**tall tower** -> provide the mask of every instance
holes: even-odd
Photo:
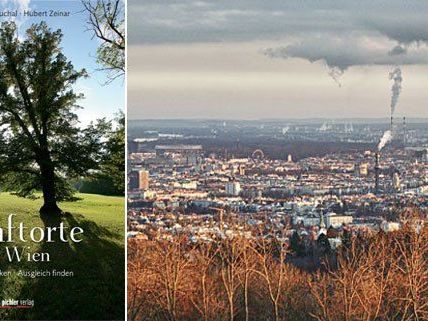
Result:
[[[405,148],[407,141],[407,132],[406,117],[403,117],[403,144]]]
[[[320,212],[320,220],[319,227],[321,228],[325,228],[326,226],[324,219],[324,216],[322,212]]]
[[[393,174],[392,181],[392,185],[394,190],[396,191],[400,191],[401,189],[401,185],[400,176],[398,172],[396,172]]]
[[[378,151],[375,155],[375,168],[374,166],[375,174],[375,194],[379,194],[380,191],[379,187],[379,183],[380,165],[379,163],[380,155]]]
[[[140,170],[139,173],[139,189],[143,190],[147,190],[149,187],[149,172],[145,170]]]

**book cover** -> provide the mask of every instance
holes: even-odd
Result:
[[[0,254],[0,320],[123,320],[125,311],[124,204],[124,109],[125,99],[124,76],[125,64],[124,1],[43,1],[0,1]]]

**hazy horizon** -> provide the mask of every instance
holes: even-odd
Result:
[[[386,123],[390,123],[390,118],[384,117],[369,117],[365,118],[357,117],[344,117],[340,118],[320,117],[312,117],[290,118],[259,118],[255,119],[235,118],[206,118],[202,117],[188,118],[178,118],[139,118],[129,119],[130,122],[141,121],[182,121],[227,121],[256,122],[267,121],[271,122],[280,121],[318,121],[352,121],[358,122],[369,121],[381,121]],[[423,122],[428,121],[428,117],[406,117],[406,122],[416,122],[418,121]],[[395,117],[394,120],[401,123],[404,117]]]

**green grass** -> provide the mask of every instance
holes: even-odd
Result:
[[[30,246],[29,252],[47,252],[50,256],[50,262],[33,262],[24,261],[10,263],[7,257],[5,247],[24,245],[16,240],[14,244],[0,243],[0,271],[12,271],[12,276],[0,276],[0,299],[32,299],[36,305],[31,309],[0,309],[0,320],[120,320],[124,318],[124,284],[125,280],[124,257],[124,198],[85,194],[76,195],[81,198],[81,201],[60,203],[61,209],[68,213],[59,219],[41,219],[38,211],[41,205],[41,200],[28,200],[4,193],[0,193],[0,226],[6,229],[8,214],[14,214],[15,227],[22,221],[28,228],[35,227],[58,226],[61,220],[67,227],[80,226],[84,230],[82,243],[67,242],[42,243],[26,242],[24,246]],[[17,270],[53,270],[51,269],[74,271],[74,277],[51,277],[27,278],[16,275]],[[19,237],[16,230],[13,237]]]

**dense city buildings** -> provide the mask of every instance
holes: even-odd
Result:
[[[287,126],[288,130],[278,124],[236,123],[228,125],[224,122],[219,124],[208,124],[204,127],[186,127],[179,135],[167,128],[164,133],[131,128],[131,132],[141,132],[143,137],[130,137],[129,170],[128,217],[129,237],[159,239],[185,234],[193,242],[200,242],[237,235],[245,235],[250,238],[256,235],[281,234],[288,240],[295,233],[309,242],[315,242],[322,234],[327,235],[332,248],[340,247],[344,231],[355,233],[367,233],[381,230],[390,231],[400,227],[402,209],[416,205],[423,213],[428,207],[428,161],[427,156],[428,130],[416,123],[407,126],[406,141],[400,136],[379,153],[375,147],[381,133],[383,124],[336,124],[322,123],[317,126],[310,122]],[[334,149],[313,142],[314,148],[301,155],[302,149],[309,141],[309,136],[323,141],[327,135],[336,145]],[[276,146],[268,144],[250,149],[251,140],[261,140],[267,141],[276,140]],[[138,187],[134,182],[133,173],[138,173],[139,181]],[[307,138],[297,141],[297,134]]]

